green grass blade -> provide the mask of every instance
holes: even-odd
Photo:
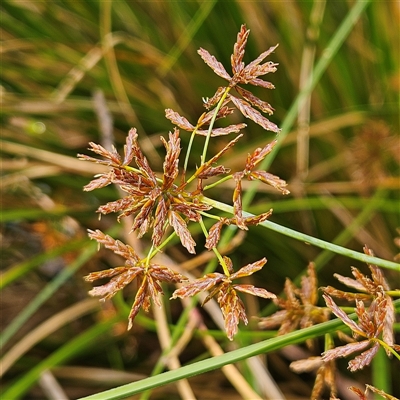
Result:
[[[259,225],[284,235],[304,242],[335,253],[367,263],[374,264],[381,267],[395,270],[400,272],[400,264],[376,257],[372,257],[337,245],[308,235],[283,226],[270,221],[265,221],[259,224]],[[211,205],[219,210],[234,214],[233,207],[209,198],[204,198],[204,202]],[[247,218],[255,216],[253,214],[243,211],[243,217]]]
[[[57,275],[55,279],[52,281],[34,298],[31,303],[27,305],[19,315],[9,324],[0,337],[0,348],[3,348],[4,346],[25,322],[29,319],[31,315],[39,309],[42,304],[50,298],[76,271],[90,259],[97,250],[97,244],[88,242],[87,241],[87,246],[75,260],[70,265]]]
[[[345,326],[340,319],[336,319],[327,322],[270,339],[235,350],[220,356],[214,357],[184,366],[176,370],[166,372],[159,375],[147,378],[140,381],[125,385],[106,391],[79,399],[81,400],[108,400],[121,399],[144,391],[199,374],[204,373],[247,358],[277,350],[283,347],[290,345],[304,342],[306,340],[332,332]],[[352,314],[348,316],[354,320],[357,314]],[[396,309],[400,304],[400,300],[395,301]]]
[[[187,26],[185,31],[181,35],[176,44],[165,58],[160,66],[159,65],[158,71],[161,76],[165,76],[168,72],[171,69],[185,49],[192,40],[194,36],[204,21],[210,13],[216,4],[217,0],[213,0],[205,2],[201,2],[198,10]]]
[[[44,371],[69,360],[75,355],[91,346],[96,346],[96,339],[103,334],[109,331],[115,323],[123,318],[119,316],[100,323],[87,330],[64,345],[44,360],[31,369],[21,378],[12,384],[9,388],[4,391],[2,395],[4,399],[11,399],[16,400],[22,397],[38,379],[42,373]]]
[[[298,95],[288,111],[282,123],[281,131],[278,137],[278,142],[271,152],[260,164],[260,169],[268,169],[275,158],[285,138],[291,129],[297,117],[299,108],[315,87],[318,82],[351,31],[354,25],[358,20],[366,8],[371,2],[371,0],[358,0],[357,2],[349,12],[343,22],[337,30],[328,45],[324,50],[321,57],[316,64],[311,76],[311,78]],[[243,206],[246,207],[254,197],[257,187],[257,182],[254,182],[250,187],[243,197]]]
[[[3,273],[1,274],[0,285],[0,290],[2,289],[24,275],[31,270],[48,260],[57,257],[70,251],[78,250],[83,246],[88,243],[88,239],[79,240],[67,243],[59,247],[53,249],[45,253],[43,253],[33,257],[30,259],[17,264],[11,267]]]

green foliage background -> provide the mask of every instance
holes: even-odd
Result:
[[[97,221],[96,206],[119,196],[115,189],[108,188],[92,193],[83,193],[82,188],[97,171],[76,159],[76,153],[85,153],[88,141],[103,141],[96,110],[95,92],[102,91],[113,120],[113,142],[120,149],[131,126],[135,126],[154,169],[160,171],[162,164],[159,137],[173,128],[164,115],[164,108],[173,108],[194,123],[203,111],[202,97],[211,97],[222,82],[203,62],[196,52],[199,47],[205,48],[228,68],[233,44],[242,22],[251,30],[245,61],[250,61],[275,43],[280,45],[270,59],[279,63],[278,71],[268,77],[277,89],[256,92],[276,109],[271,120],[281,126],[301,88],[301,64],[315,51],[315,62],[327,55],[324,50],[355,3],[351,1],[328,2],[313,22],[309,16],[318,13],[316,2],[306,1],[162,1],[3,1],[1,7],[1,130],[2,176],[1,326],[3,352],[21,342],[34,328],[62,310],[86,300],[88,287],[81,279],[86,272],[107,267],[106,263],[96,255],[96,246],[85,238],[86,227],[118,230],[112,217]],[[314,89],[310,98],[309,154],[299,153],[296,130],[288,132],[269,170],[288,181],[292,195],[284,198],[260,187],[250,211],[256,214],[274,207],[273,222],[358,251],[366,244],[380,257],[391,260],[398,251],[393,241],[400,223],[399,202],[399,29],[400,11],[396,2],[374,2],[367,6]],[[2,388],[23,387],[18,397],[31,389],[27,398],[42,398],[41,388],[34,385],[43,368],[66,363],[85,368],[88,376],[95,377],[99,367],[123,371],[151,370],[146,341],[157,343],[154,324],[148,317],[139,318],[137,331],[129,334],[118,332],[119,323],[106,319],[91,302],[87,312],[82,311],[29,349],[6,373]],[[259,285],[279,293],[287,276],[294,280],[312,260],[318,259],[320,286],[332,283],[333,272],[349,275],[349,265],[366,266],[341,256],[335,256],[258,226],[248,232],[244,244],[230,256],[240,265],[267,256],[268,265],[257,277]],[[273,139],[273,135],[247,120],[248,126],[244,137],[224,165],[240,170],[248,152]],[[72,398],[87,395],[100,390],[98,384],[64,377],[66,390]],[[125,311],[122,296],[113,314],[116,321],[125,321]],[[219,201],[230,203],[232,186],[227,186],[225,191],[215,194]],[[185,261],[186,255],[178,245],[168,253],[179,261]],[[398,288],[398,275],[388,270],[387,277]],[[122,383],[104,379],[103,389]],[[300,173],[296,164],[308,165],[308,174]],[[210,143],[214,151],[221,148],[221,139]],[[268,314],[267,302],[254,306]],[[170,323],[176,319],[178,310],[170,309]],[[203,142],[198,140],[194,153],[200,155]],[[242,345],[259,339],[242,336]],[[187,361],[203,356],[189,351]],[[111,256],[108,264],[116,265]]]

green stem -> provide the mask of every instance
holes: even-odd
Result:
[[[400,354],[399,354],[391,347],[385,342],[382,340],[377,338],[373,339],[373,340],[379,343],[384,349],[390,351],[400,362]]]
[[[379,258],[366,255],[366,254],[357,252],[322,240],[291,229],[269,221],[265,221],[259,224],[259,225],[282,234],[304,242],[307,244],[311,244],[323,249],[328,250],[341,255],[361,261],[368,264],[374,264],[378,266],[394,270],[400,272],[400,264]],[[203,196],[202,201],[222,211],[234,214],[233,207],[209,198]],[[254,215],[243,210],[243,217],[247,218],[250,217],[254,217]]]
[[[199,374],[220,368],[226,365],[235,363],[244,359],[258,355],[268,353],[293,344],[301,343],[307,340],[343,328],[344,324],[340,319],[336,319],[327,322],[293,332],[244,347],[238,349],[224,354],[181,367],[179,369],[170,371],[135,382],[96,394],[79,399],[82,400],[109,400],[125,398],[144,391]],[[354,313],[348,316],[352,319],[356,319],[356,314]]]
[[[222,256],[216,247],[213,247],[212,249],[219,261],[224,271],[224,274],[229,277],[230,275],[230,273]],[[201,218],[199,222],[204,234],[206,238],[208,237],[208,233],[206,228],[202,219]]]
[[[399,297],[400,295],[400,290],[389,290],[391,291],[387,291],[384,293],[392,297]]]
[[[228,180],[232,179],[233,174],[230,174],[213,183],[208,185],[203,188],[203,191],[205,191],[222,183]]]
[[[185,174],[187,170],[188,163],[190,154],[194,139],[196,135],[197,129],[198,129],[197,126],[196,126],[191,135],[187,149],[186,155],[185,157],[183,173]]]
[[[159,252],[156,250],[155,252],[154,248],[154,244],[152,243],[150,248],[148,252],[148,254],[145,260],[145,270],[147,271],[150,265],[150,261],[153,253],[157,254],[155,253]]]
[[[122,168],[129,172],[134,172],[141,175],[144,173],[141,170],[134,167],[128,165],[124,165]]]
[[[201,165],[205,164],[207,150],[208,148],[209,142],[216,118],[221,107],[229,92],[231,88],[230,87],[226,87],[224,92],[216,107],[214,111],[214,114],[210,123],[205,142],[201,159]]]
[[[373,359],[371,363],[371,384],[375,387],[387,393],[392,393],[392,388],[391,369],[390,367],[391,361],[388,357],[385,351],[384,347],[380,347],[377,353]],[[376,400],[380,400],[383,398],[377,394],[374,394],[373,399]],[[396,355],[398,359],[398,355],[396,354]]]
[[[148,258],[151,259],[159,252],[163,249],[162,248],[166,246],[176,235],[175,231],[173,231],[160,245],[154,248],[152,245],[152,250],[149,254]]]

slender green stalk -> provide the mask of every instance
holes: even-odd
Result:
[[[373,264],[400,272],[400,264],[376,257],[372,257],[365,254],[354,251],[322,240],[291,229],[269,221],[265,221],[259,224],[259,225],[282,234],[304,242],[335,253],[367,263]],[[234,213],[233,207],[209,198],[203,197],[204,202],[222,211],[228,212],[232,214]],[[253,214],[243,211],[243,217],[253,217]]]
[[[232,179],[232,174],[230,174],[226,176],[215,182],[205,186],[203,189],[205,191],[213,187],[217,186],[222,183],[231,179]]]
[[[382,340],[378,338],[375,338],[374,341],[378,342],[381,346],[384,349],[388,351],[394,355],[400,362],[400,354],[399,354],[391,347],[385,342]],[[384,368],[384,366],[381,367]],[[385,367],[387,367],[386,365]]]
[[[191,151],[194,139],[196,135],[197,130],[197,126],[193,131],[190,137],[189,143],[188,144],[186,153],[185,158],[183,169],[183,174],[185,174],[186,173],[189,160],[189,158]]]
[[[372,385],[377,388],[387,393],[392,393],[392,387],[390,368],[390,361],[385,352],[384,348],[379,348],[378,352],[372,361],[371,365],[372,379]],[[394,356],[399,359],[399,355],[390,348],[389,348],[392,353],[393,351]],[[382,397],[375,395],[374,398],[378,400],[383,398]]]
[[[201,164],[204,164],[206,161],[206,155],[212,130],[217,116],[219,111],[229,92],[231,88],[230,87],[226,87],[224,92],[216,107],[215,106],[214,114],[210,123],[203,150],[203,152],[201,158]]]
[[[218,250],[217,248],[213,247],[212,249],[217,258],[218,258],[219,262],[223,269],[224,273],[226,276],[230,276],[230,272],[229,272],[225,262],[222,256]],[[201,218],[199,222],[204,234],[206,238],[208,237],[208,233],[206,228],[202,219]]]
[[[302,343],[306,340],[339,329],[343,324],[339,319],[315,326],[270,339],[226,353],[220,356],[214,357],[188,365],[182,367],[176,370],[170,371],[130,384],[79,399],[82,400],[109,400],[125,398],[149,389],[155,388],[175,381],[220,368],[226,365],[230,364],[261,354],[277,350],[290,344]]]
[[[283,335],[241,348],[224,354],[220,356],[214,357],[184,366],[176,370],[166,372],[159,375],[150,377],[137,382],[125,385],[106,391],[79,399],[81,400],[109,400],[120,399],[179,380],[220,368],[226,365],[261,354],[268,353],[293,344],[301,343],[309,339],[327,334],[342,328],[344,325],[340,319],[335,319],[330,321]],[[356,314],[352,313],[348,318],[356,319]],[[400,304],[400,299],[395,302],[396,309]]]

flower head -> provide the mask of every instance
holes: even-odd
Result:
[[[386,301],[385,306],[386,312],[385,310],[384,324],[382,328],[384,341],[390,346],[394,344],[393,326],[395,319],[395,312],[392,298],[386,292],[391,290],[382,270],[375,265],[369,265],[371,273],[371,278],[361,273],[357,268],[353,267],[351,268],[354,279],[337,274],[333,274],[341,283],[358,291],[357,293],[349,292],[345,292],[334,288],[330,286],[322,288],[326,294],[342,299],[353,301],[373,302],[383,297]],[[364,249],[365,254],[373,256],[373,251],[365,246]]]
[[[125,155],[123,161],[115,149],[109,151],[94,143],[90,143],[92,151],[104,157],[106,160],[100,160],[84,155],[79,155],[80,159],[107,165],[112,168],[109,172],[101,175],[84,187],[88,191],[103,187],[113,183],[119,186],[127,195],[118,200],[113,201],[99,207],[97,211],[102,214],[107,214],[113,212],[120,212],[119,218],[125,217],[129,215],[135,215],[131,231],[137,231],[138,237],[142,237],[149,229],[153,229],[152,238],[153,246],[159,246],[167,226],[171,226],[179,237],[184,247],[191,253],[195,253],[195,242],[188,229],[185,219],[199,221],[201,211],[208,210],[212,207],[198,201],[198,195],[187,192],[181,187],[174,183],[179,173],[178,165],[180,150],[179,130],[175,129],[173,133],[169,133],[169,140],[161,139],[166,150],[166,154],[163,166],[163,174],[162,179],[158,179],[138,145],[136,129],[131,129],[127,138],[125,148]],[[128,166],[134,160],[137,168]]]
[[[216,273],[211,273],[183,286],[175,291],[171,298],[184,298],[193,296],[203,291],[210,291],[203,303],[204,304],[216,295],[221,309],[225,323],[225,328],[228,338],[232,340],[238,329],[238,325],[240,318],[246,325],[248,321],[245,311],[244,305],[237,293],[238,291],[269,299],[277,297],[273,293],[261,288],[246,284],[233,284],[232,281],[236,279],[248,276],[261,269],[267,261],[265,258],[253,263],[246,265],[233,274],[233,263],[228,257],[224,257],[225,266],[228,270],[230,274]]]
[[[362,300],[356,300],[356,313],[358,317],[358,323],[351,320],[345,312],[339,308],[329,295],[323,295],[327,305],[337,317],[341,319],[352,331],[355,338],[364,337],[365,340],[353,342],[327,351],[322,354],[322,359],[326,362],[341,357],[345,357],[355,352],[366,350],[349,362],[348,366],[349,370],[353,372],[370,364],[373,358],[377,353],[380,346],[384,345],[385,349],[394,348],[398,349],[400,347],[390,343],[386,343],[379,338],[382,333],[385,326],[386,315],[388,310],[387,305],[387,299],[380,293],[371,303],[367,310]]]
[[[104,300],[112,298],[115,294],[136,279],[139,287],[129,315],[129,321],[128,330],[132,327],[134,318],[142,307],[148,313],[151,299],[156,305],[160,306],[159,294],[164,294],[160,282],[178,283],[187,279],[184,276],[166,267],[156,264],[146,264],[145,260],[140,259],[132,247],[112,238],[99,230],[93,231],[89,230],[89,237],[97,241],[115,253],[125,258],[125,265],[101,271],[91,273],[84,278],[86,281],[91,282],[105,278],[112,278],[109,282],[103,285],[95,287],[88,293],[93,296],[100,296]]]
[[[328,320],[329,314],[326,309],[317,306],[318,295],[317,294],[317,279],[314,264],[310,263],[307,270],[307,275],[303,276],[301,282],[301,287],[297,288],[290,279],[286,279],[284,291],[287,299],[278,298],[274,301],[281,309],[270,316],[260,319],[259,328],[270,329],[279,326],[278,335],[282,335],[300,328],[305,328]]]
[[[226,104],[232,102],[237,109],[247,118],[252,120],[264,128],[277,133],[281,130],[265,117],[257,110],[253,106],[265,113],[271,115],[274,111],[270,104],[260,99],[247,90],[238,85],[247,84],[259,86],[269,89],[273,89],[274,85],[258,77],[275,72],[278,64],[271,62],[267,62],[263,63],[264,59],[272,53],[276,49],[277,45],[273,46],[247,65],[243,61],[247,40],[250,32],[245,25],[242,25],[237,37],[232,56],[231,55],[232,76],[228,73],[220,62],[206,50],[201,48],[197,51],[203,60],[216,74],[229,82],[228,89],[234,89],[241,97],[236,97],[229,93],[226,97]],[[226,92],[226,88],[220,87],[211,99],[205,102],[205,106],[209,109],[219,101]]]

